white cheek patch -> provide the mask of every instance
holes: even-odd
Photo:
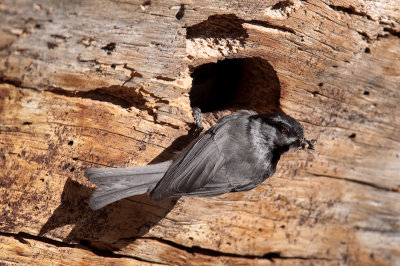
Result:
[[[267,163],[266,159],[265,159],[270,151],[271,150],[265,149],[265,145],[267,145],[272,148],[274,146],[274,142],[273,140],[277,138],[277,133],[275,128],[268,125],[262,125],[263,128],[261,130],[261,124],[257,123],[252,123],[251,134],[252,137],[251,140],[253,144],[252,146],[254,150],[254,153],[259,161],[259,163],[263,164]],[[268,137],[270,138],[266,138],[262,133],[263,131],[267,131],[270,133]]]
[[[270,134],[269,133],[269,137],[267,140],[264,136],[264,144],[266,140],[270,146],[271,144],[271,148],[274,144],[274,140],[277,139],[277,132],[276,128],[275,128],[271,126],[267,126],[268,128],[268,130]]]

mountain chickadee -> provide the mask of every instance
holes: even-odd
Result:
[[[90,207],[95,210],[118,200],[135,195],[147,193],[155,200],[160,200],[167,197],[188,195],[205,196],[219,195],[224,193],[251,190],[275,173],[277,164],[282,154],[289,150],[296,149],[314,149],[313,144],[304,137],[303,128],[301,124],[291,117],[285,114],[259,114],[252,111],[242,110],[221,118],[217,123],[186,148],[176,159],[152,165],[124,168],[91,168],[86,170],[86,175],[91,181],[99,186],[92,195],[90,201]]]

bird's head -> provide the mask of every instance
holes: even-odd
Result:
[[[303,126],[293,118],[287,115],[282,113],[272,114],[259,115],[258,118],[261,121],[260,130],[265,140],[267,145],[271,145],[275,148],[283,152],[290,150],[297,149],[314,149],[313,145],[310,140],[305,139]]]

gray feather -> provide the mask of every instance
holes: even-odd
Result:
[[[290,149],[305,147],[307,141],[304,137],[303,127],[294,119],[284,114],[270,114],[260,115],[254,112],[243,110],[221,118],[217,123],[184,149],[175,160],[149,166],[117,169],[88,169],[86,174],[91,181],[99,186],[92,196],[90,203],[91,209],[97,209],[120,199],[135,195],[147,193],[154,199],[158,200],[168,197],[189,195],[206,196],[217,195],[233,191],[247,191],[261,184],[264,180],[273,175],[281,155]]]
[[[199,195],[206,196],[220,194],[225,192],[229,192],[233,188],[227,177],[225,177],[226,171],[221,169],[226,162],[225,158],[224,147],[229,146],[231,125],[229,124],[241,115],[253,115],[253,112],[241,111],[221,118],[215,125],[205,132],[203,136],[173,162],[164,176],[157,185],[150,193],[151,197],[157,200],[170,196],[193,195]]]
[[[162,163],[138,167],[122,168],[93,168],[87,169],[85,173],[89,180],[99,186],[91,196],[89,205],[94,210],[101,208],[104,206],[121,199],[132,196],[146,193],[154,187],[163,176],[170,165],[171,165],[172,161],[167,161]]]

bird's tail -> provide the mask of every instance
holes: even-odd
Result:
[[[138,167],[122,168],[88,168],[85,173],[90,181],[99,186],[91,196],[89,205],[94,210],[99,209],[111,203],[124,198],[145,193],[152,189],[163,176],[173,161],[167,161],[162,163]]]

